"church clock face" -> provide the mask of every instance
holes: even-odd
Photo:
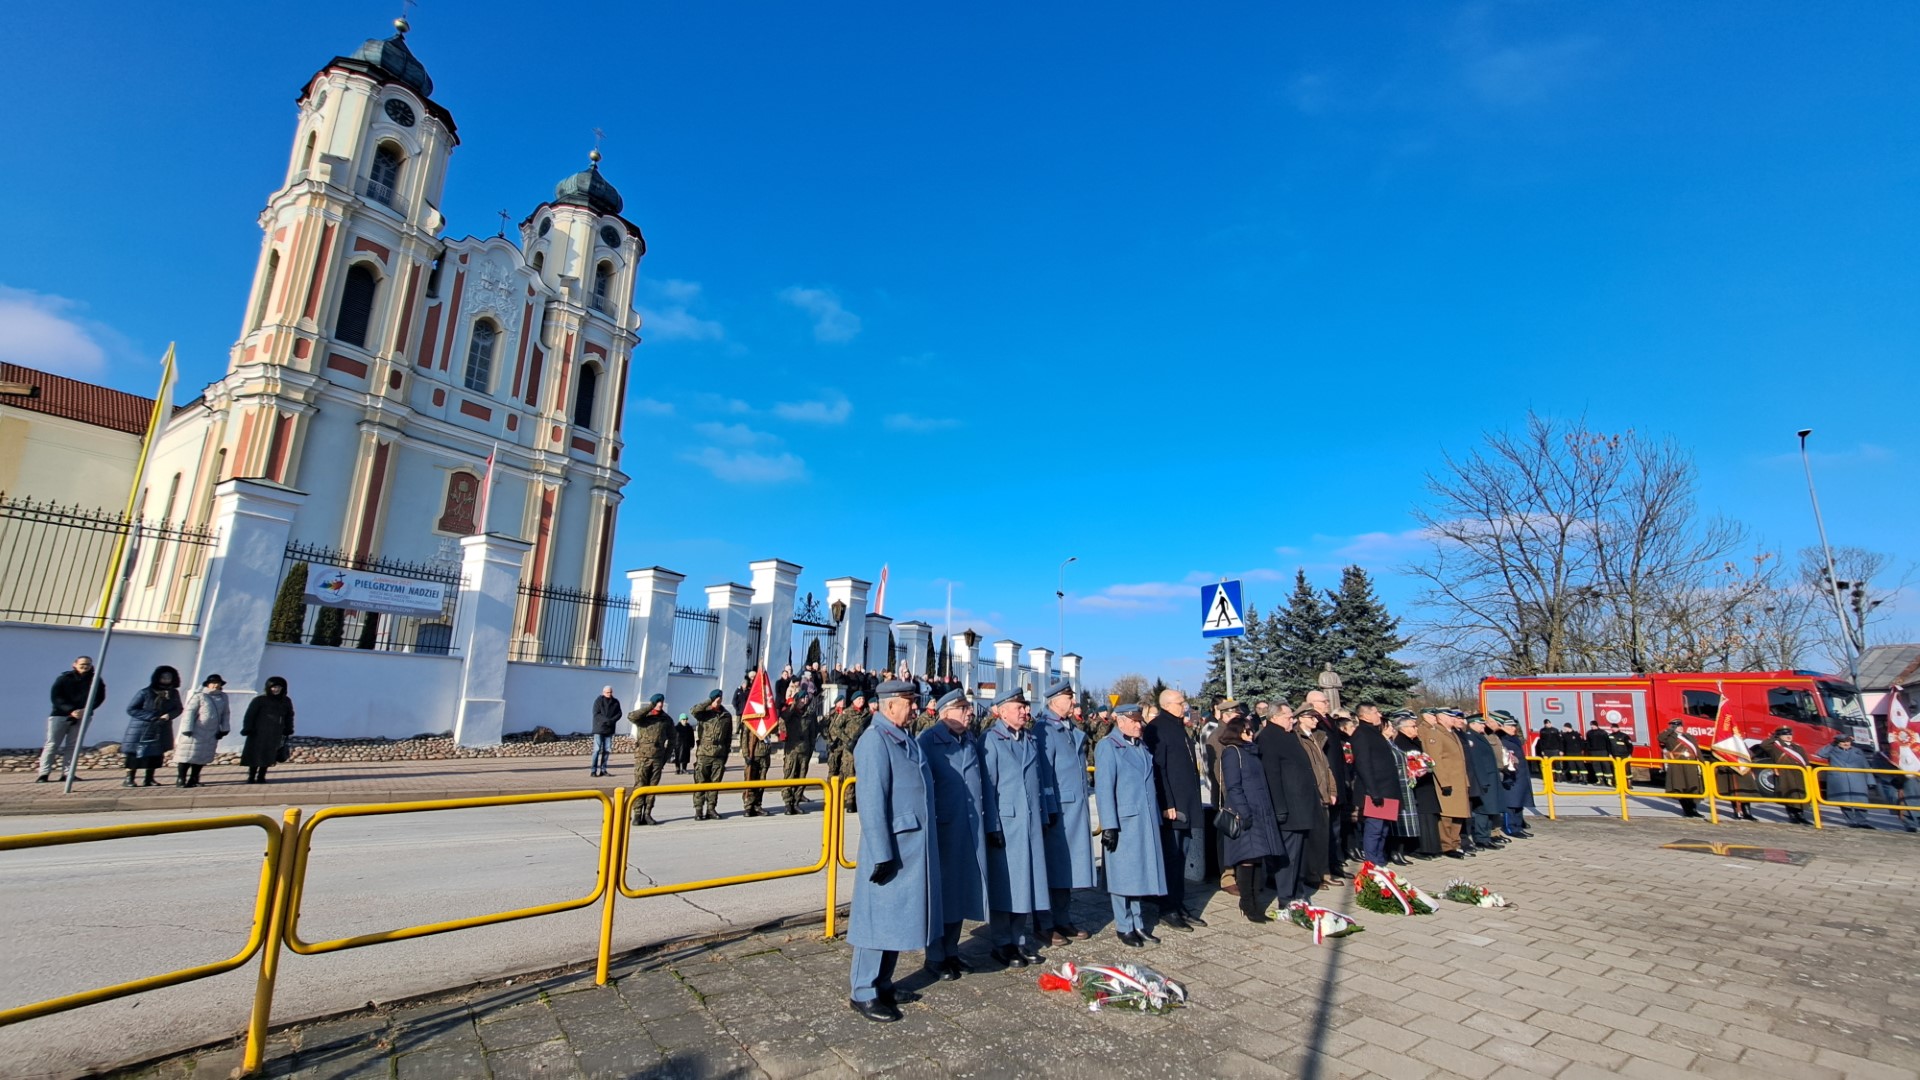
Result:
[[[389,99],[385,104],[384,109],[389,118],[403,127],[412,127],[415,123],[415,114],[409,104],[399,99]]]

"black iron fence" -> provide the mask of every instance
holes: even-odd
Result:
[[[453,632],[463,581],[458,569],[386,559],[360,559],[335,549],[296,541],[285,548],[282,577],[267,636],[270,642],[442,655],[457,654]]]
[[[674,628],[670,672],[674,674],[702,675],[709,676],[718,674],[720,629],[718,614],[704,609],[676,608],[674,615]]]
[[[632,669],[634,661],[629,621],[631,598],[550,586],[533,586],[522,583],[519,587],[515,629],[510,660],[554,665]]]
[[[118,623],[123,628],[192,634],[198,627],[205,567],[216,534],[177,523],[132,519],[119,512],[9,498],[0,492],[0,619],[71,626],[100,626],[116,559],[126,572]]]

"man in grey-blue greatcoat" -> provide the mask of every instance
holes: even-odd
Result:
[[[852,951],[850,1007],[864,1017],[881,1023],[901,1020],[892,980],[899,952],[924,949],[941,935],[942,924],[934,781],[921,748],[903,729],[915,709],[917,693],[913,683],[889,679],[877,688],[877,716],[854,746],[855,768],[861,786],[858,864],[864,872],[857,881],[850,907],[847,936]]]
[[[1056,824],[1044,832],[1050,893],[1050,927],[1041,927],[1038,931],[1054,945],[1065,945],[1073,938],[1086,939],[1091,935],[1073,925],[1070,908],[1073,888],[1092,888],[1095,883],[1087,770],[1086,734],[1069,720],[1075,699],[1072,683],[1060,679],[1046,689],[1046,706],[1033,725],[1042,744],[1056,795]]]
[[[1044,835],[1055,806],[1051,769],[1044,759],[1044,749],[1030,730],[1030,708],[1023,691],[1015,689],[995,704],[996,721],[983,737],[983,756],[987,781],[988,863],[991,930],[995,944],[993,959],[1016,969],[1042,960],[1035,947],[1034,916],[1043,913],[1050,919],[1051,902]]]
[[[980,738],[970,727],[971,711],[964,689],[954,689],[936,703],[936,723],[917,736],[933,778],[940,866],[943,933],[925,950],[928,971],[944,981],[958,979],[968,969],[958,954],[964,920],[985,921],[988,917],[986,833],[986,785]]]
[[[1162,811],[1156,793],[1153,759],[1143,740],[1144,726],[1139,705],[1124,705],[1114,713],[1115,729],[1099,741],[1095,749],[1095,795],[1102,831],[1103,863],[1114,916],[1114,928],[1122,944],[1138,948],[1150,940],[1142,918],[1141,898],[1164,895],[1166,888],[1165,866],[1160,841]]]

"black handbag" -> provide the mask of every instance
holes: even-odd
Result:
[[[1219,834],[1228,839],[1238,838],[1244,830],[1244,826],[1239,815],[1232,810],[1223,808],[1216,813],[1214,820],[1215,829]]]
[[[276,752],[276,762],[281,763],[285,763],[289,761],[291,756],[291,748],[283,742]]]

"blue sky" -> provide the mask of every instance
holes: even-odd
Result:
[[[606,131],[604,168],[647,237],[644,333],[628,415],[629,486],[616,563],[686,571],[689,595],[772,555],[806,564],[806,583],[893,567],[889,613],[940,619],[951,581],[958,628],[1050,646],[1056,639],[1055,568],[1070,554],[1066,640],[1096,682],[1131,669],[1194,683],[1202,654],[1194,582],[1241,573],[1257,607],[1280,598],[1298,565],[1330,587],[1344,561],[1366,564],[1396,604],[1412,590],[1393,570],[1422,548],[1409,515],[1428,468],[1531,409],[1681,438],[1698,456],[1702,505],[1747,522],[1774,548],[1814,542],[1793,432],[1809,425],[1832,537],[1916,559],[1911,395],[1920,335],[1920,5],[1439,3],[1174,5],[580,4],[567,7],[426,0],[409,39],[461,127],[445,206],[454,233],[492,234],[502,208],[519,221]],[[180,341],[186,393],[222,373],[258,248],[257,212],[284,172],[298,87],[331,56],[385,31],[397,4],[201,3],[158,17],[149,5],[10,5],[0,27],[16,45],[0,77],[0,204],[12,210],[0,256],[0,334],[25,361],[149,393],[166,341]],[[1905,626],[1920,628],[1920,595],[1907,593]]]

